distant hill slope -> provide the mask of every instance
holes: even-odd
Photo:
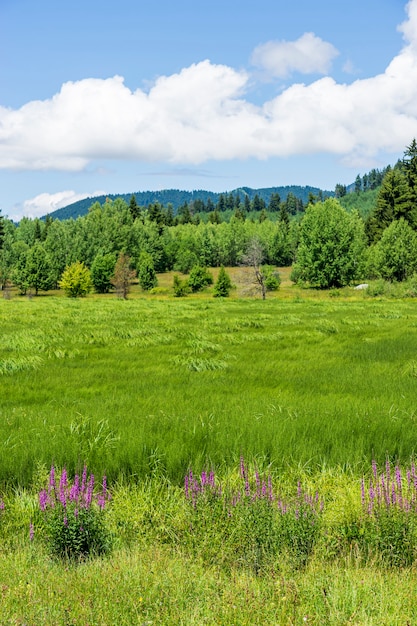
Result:
[[[219,193],[203,190],[185,191],[174,189],[170,189],[158,191],[147,191],[122,194],[111,194],[85,198],[55,211],[50,214],[51,218],[62,220],[79,217],[86,214],[93,203],[98,202],[102,204],[108,199],[113,200],[120,197],[129,204],[132,195],[135,195],[136,201],[139,206],[147,206],[157,201],[164,206],[171,203],[175,213],[180,206],[198,199],[206,202],[210,198],[215,205],[217,203],[220,195],[233,194],[235,197],[238,193],[243,201],[246,194],[252,200],[257,195],[268,204],[272,193],[278,193],[283,202],[290,192],[306,204],[310,193],[317,195],[321,193],[325,197],[333,196],[334,192],[322,190],[316,187],[306,186],[282,186],[269,188],[253,189],[246,187],[239,188],[229,192]]]

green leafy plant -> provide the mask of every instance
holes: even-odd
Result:
[[[110,536],[106,529],[104,522],[104,508],[110,497],[106,483],[106,477],[103,477],[101,488],[98,494],[94,491],[95,482],[93,473],[87,476],[87,467],[84,468],[81,478],[76,474],[72,483],[68,480],[67,471],[63,469],[58,482],[56,478],[54,465],[50,472],[48,488],[41,491],[39,495],[39,506],[44,518],[44,524],[49,547],[52,554],[60,558],[78,559],[91,555],[99,555],[108,552],[111,546]]]
[[[197,292],[202,290],[206,287],[213,284],[213,277],[207,268],[196,265],[192,268],[188,280],[188,284],[192,292]]]
[[[69,266],[65,269],[59,282],[59,287],[64,290],[67,295],[68,296],[73,298],[86,296],[91,291],[92,287],[91,275],[89,269],[82,262],[78,261]]]
[[[190,293],[190,289],[187,280],[182,280],[178,274],[175,274],[173,280],[174,297],[183,297]]]

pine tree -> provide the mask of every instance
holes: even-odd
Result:
[[[280,197],[278,193],[272,193],[270,199],[268,207],[268,211],[271,212],[275,212],[275,213],[280,211],[281,201]]]
[[[398,169],[392,169],[387,172],[378,195],[376,206],[366,222],[365,229],[369,242],[375,242],[379,240],[383,232],[394,220],[398,220],[403,217],[412,224],[414,215],[410,211],[411,206],[410,201],[410,194],[406,179],[403,173]]]
[[[214,297],[228,297],[230,293],[232,286],[231,280],[224,267],[225,266],[221,266],[220,269],[217,280],[214,286]]]
[[[140,208],[137,204],[135,195],[132,195],[130,199],[129,208],[129,210],[132,216],[133,220],[135,220],[140,214]]]
[[[0,250],[2,250],[3,249],[5,233],[4,222],[4,218],[1,214],[1,210],[0,213]]]
[[[417,144],[416,139],[413,139],[410,145],[406,149],[404,153],[403,163],[403,167],[410,194],[410,201],[413,214],[417,211]],[[417,227],[417,222],[413,219],[413,226]],[[409,220],[410,224],[411,220]]]

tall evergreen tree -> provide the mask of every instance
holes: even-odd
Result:
[[[268,206],[268,211],[270,212],[274,212],[276,213],[280,211],[281,201],[280,197],[278,193],[272,193],[270,199]]]
[[[3,248],[5,232],[4,222],[4,218],[1,214],[1,209],[0,212],[0,250],[4,249]]]
[[[411,210],[410,194],[406,179],[403,173],[398,169],[391,169],[386,174],[377,197],[376,206],[366,222],[365,229],[369,242],[375,242],[379,240],[385,228],[389,226],[393,220],[397,220],[403,217],[413,226],[414,216]]]
[[[132,216],[133,220],[134,220],[140,216],[140,208],[137,203],[135,195],[133,194],[130,199],[129,208],[129,210]]]
[[[403,164],[403,168],[409,189],[410,193],[410,201],[412,206],[412,210],[417,210],[417,144],[416,139],[413,139],[410,145],[406,149],[404,153]]]

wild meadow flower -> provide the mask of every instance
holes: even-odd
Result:
[[[103,525],[103,510],[110,499],[110,493],[107,486],[107,478],[103,476],[100,492],[95,493],[95,479],[93,474],[87,475],[87,469],[85,465],[81,478],[77,473],[72,481],[69,480],[66,468],[62,468],[57,489],[56,484],[55,466],[52,466],[49,479],[48,489],[41,490],[39,494],[39,506],[41,511],[45,516],[47,530],[51,543],[51,550],[59,556],[80,556],[91,551],[104,552],[109,544],[108,539],[108,534]]]

